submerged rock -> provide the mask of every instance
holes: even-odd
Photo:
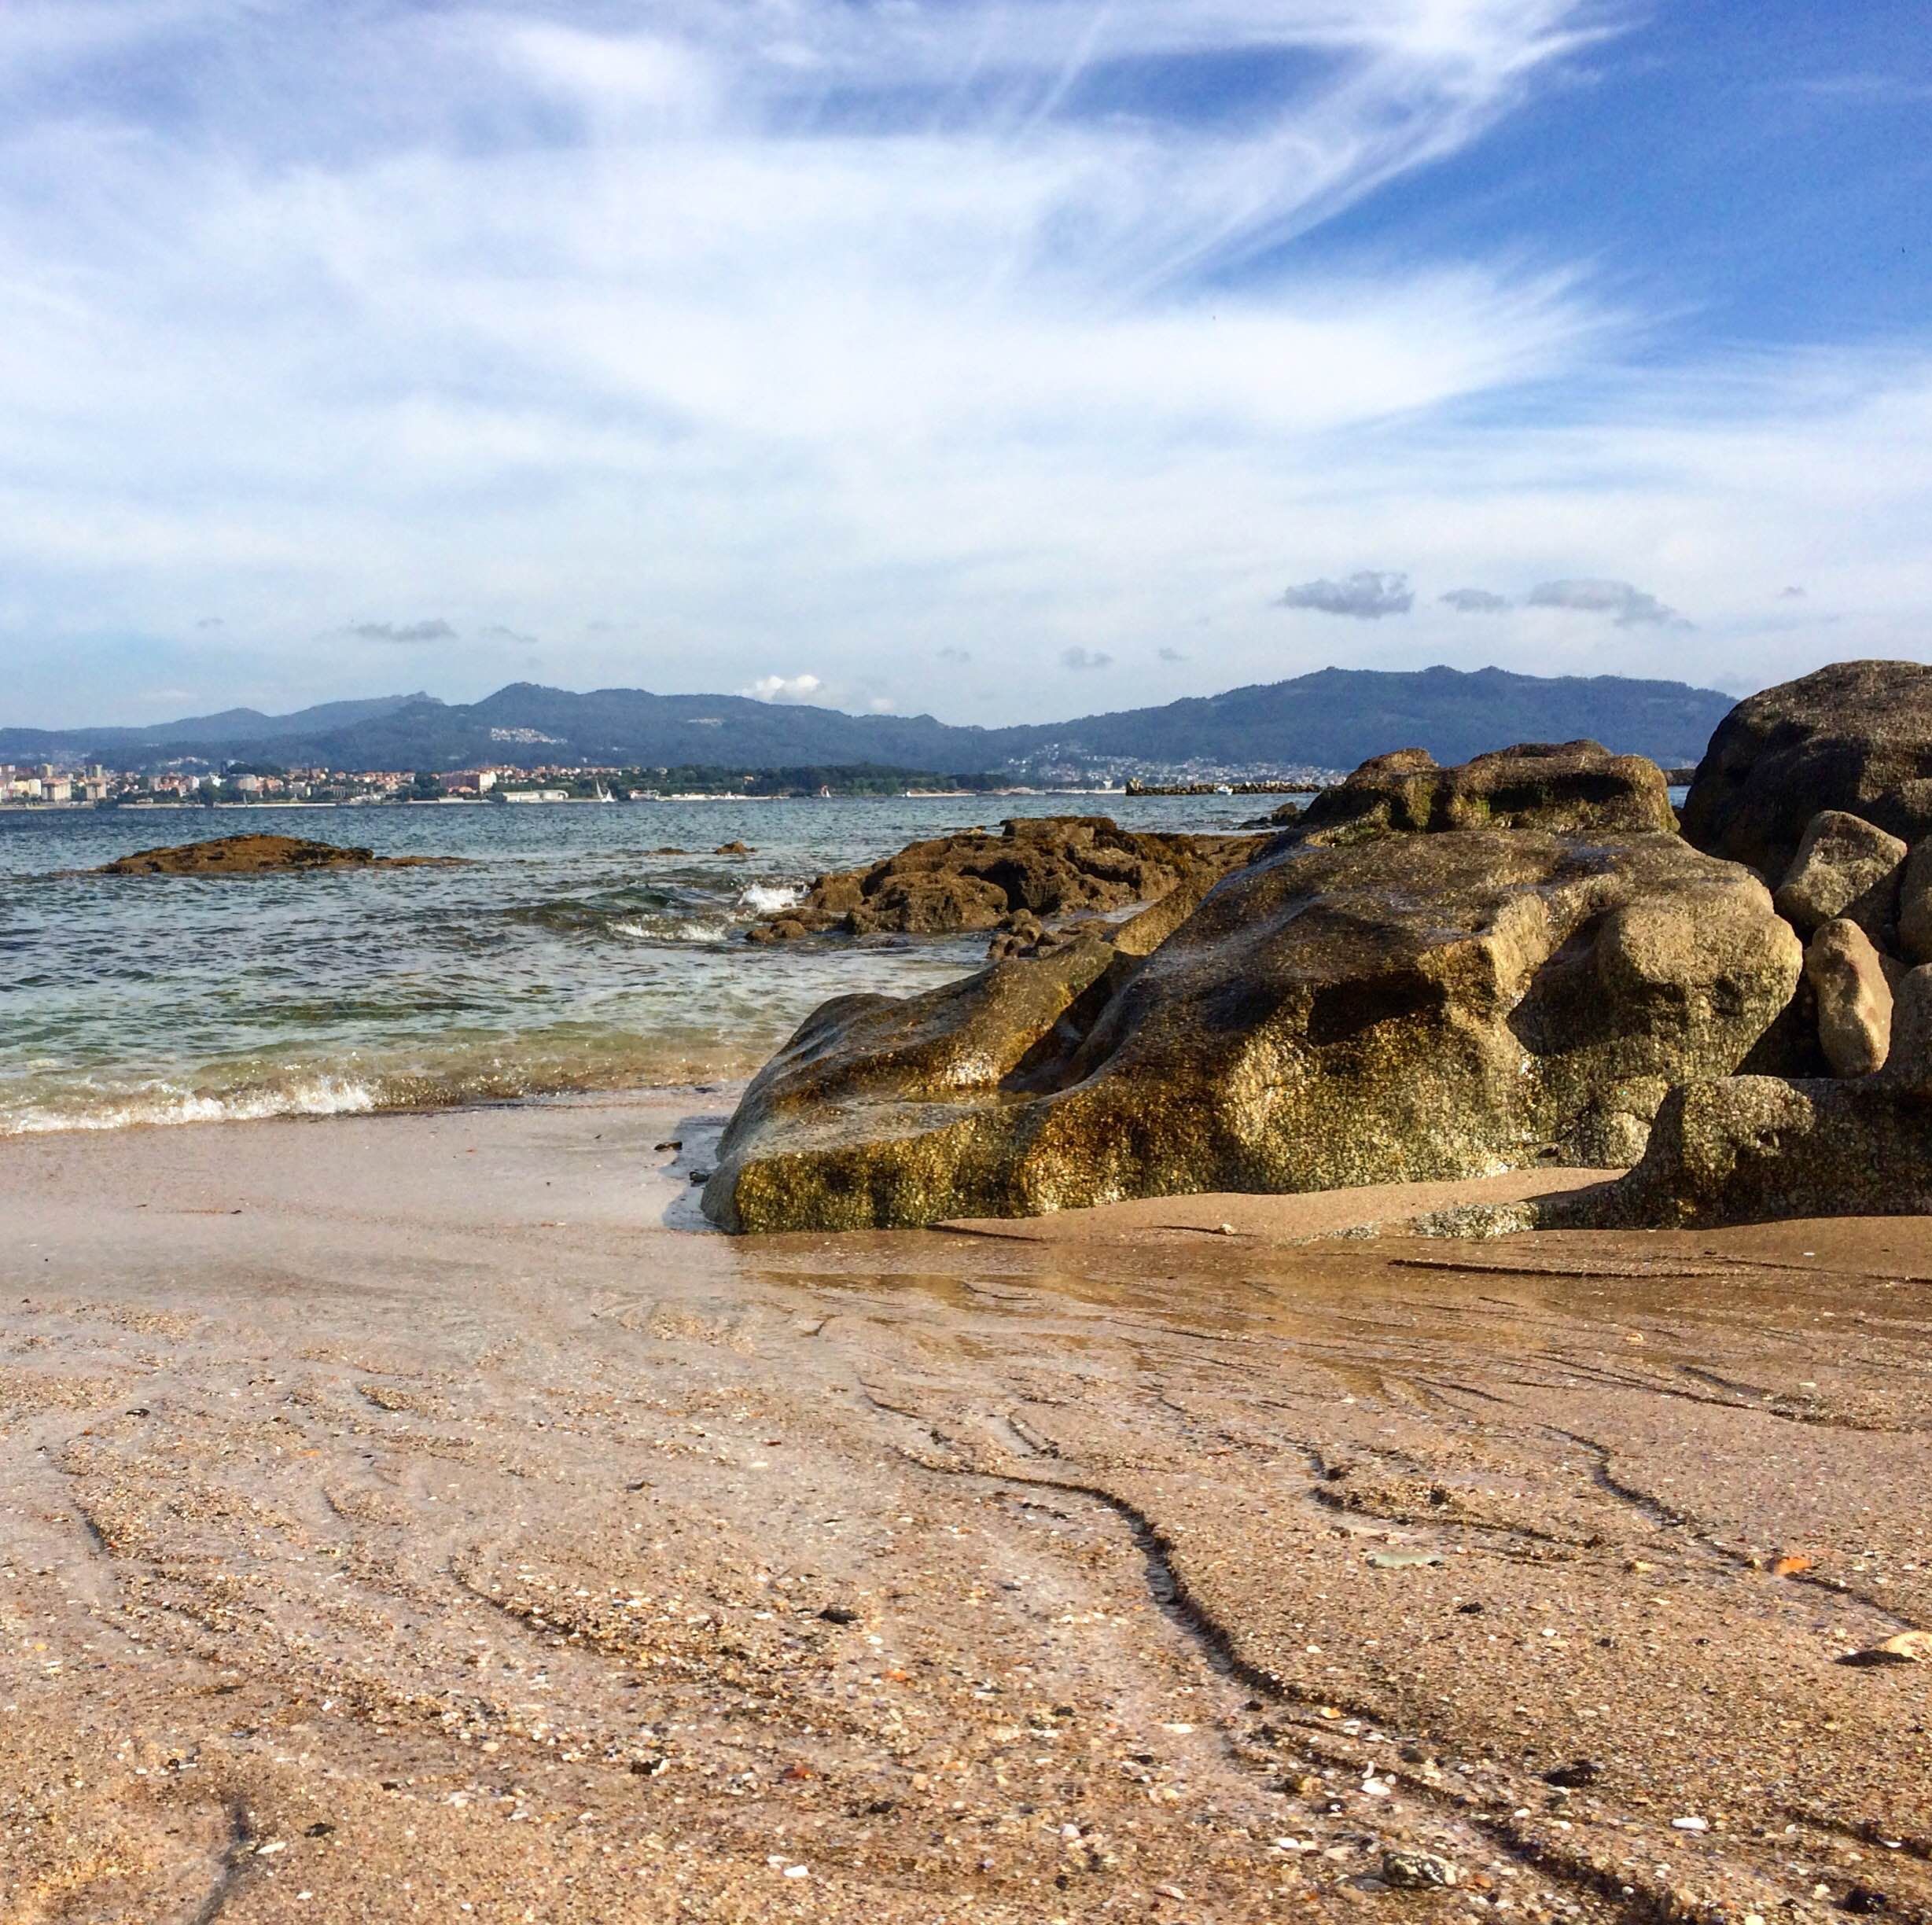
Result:
[[[1009,819],[997,835],[981,829],[918,843],[867,868],[821,875],[803,900],[761,921],[746,933],[753,942],[783,941],[819,933],[938,935],[983,930],[1021,934],[1023,948],[1039,940],[1045,918],[1109,913],[1160,899],[1181,885],[1209,882],[1253,858],[1268,838],[1128,831],[1104,817],[1047,817]]]
[[[1699,848],[1752,865],[1774,883],[1789,868],[1808,825],[1823,810],[1846,811],[1910,843],[1932,834],[1932,668],[1912,662],[1864,661],[1837,664],[1746,699],[1720,724],[1698,767],[1682,812],[1684,833]]]
[[[88,873],[116,876],[142,875],[247,877],[355,869],[450,866],[461,859],[414,856],[377,856],[372,849],[275,835],[245,834],[149,850],[121,857]]]
[[[1633,1160],[1670,1084],[1733,1070],[1788,1001],[1800,972],[1801,947],[1757,878],[1658,832],[1584,839],[1527,829],[1404,832],[1379,801],[1356,801],[1308,828],[1355,829],[1335,847],[1294,834],[1214,887],[1143,961],[1094,934],[1051,954],[1015,958],[926,996],[843,998],[814,1014],[753,1083],[725,1135],[704,1207],[716,1222],[740,1230],[876,1227],[1073,1207],[1132,1197],[1220,1190],[1275,1192],[1484,1173],[1547,1160],[1612,1165]],[[1489,778],[1387,760],[1363,771],[1358,799],[1415,777],[1429,796],[1482,794]],[[1661,778],[1647,763],[1613,793],[1569,797],[1552,784],[1545,805],[1624,810]],[[1585,764],[1576,745],[1560,754],[1512,751],[1518,764]],[[1533,796],[1508,804],[1513,820],[1536,806]],[[1430,801],[1423,820],[1455,820]]]

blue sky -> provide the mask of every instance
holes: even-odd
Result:
[[[1932,655],[1932,56],[1922,5],[1572,4],[1566,0],[12,0],[0,12],[0,720],[76,723],[415,688],[467,698],[508,679],[750,692],[990,722],[1124,706],[1338,664],[1673,675],[1740,691],[1851,654]]]

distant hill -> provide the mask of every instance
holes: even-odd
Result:
[[[949,726],[930,716],[868,716],[723,695],[662,695],[622,688],[580,693],[515,683],[473,705],[445,704],[422,694],[331,704],[275,718],[243,709],[142,729],[0,730],[0,762],[81,758],[128,767],[151,766],[186,756],[361,769],[445,769],[477,764],[741,765],[748,771],[810,764],[866,764],[966,771],[1025,770],[1124,763],[1345,768],[1389,749],[1419,745],[1446,762],[1518,742],[1593,737],[1616,751],[1645,753],[1667,764],[1695,762],[1735,697],[1680,683],[1614,677],[1542,679],[1490,668],[1470,672],[1434,668],[1410,672],[1327,669],[1290,680],[1057,723],[989,729]]]

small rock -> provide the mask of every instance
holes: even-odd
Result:
[[[1894,919],[1907,845],[1862,818],[1842,810],[1827,809],[1812,818],[1774,900],[1777,911],[1807,936],[1829,921],[1842,918],[1853,922],[1874,938],[1882,936]]]
[[[1843,1665],[1857,1667],[1872,1667],[1932,1662],[1932,1632],[1916,1629],[1906,1631],[1874,1646],[1844,1654],[1838,1662]]]
[[[1889,1909],[1889,1901],[1885,1894],[1861,1884],[1854,1884],[1846,1893],[1841,1902],[1841,1908],[1847,1912],[1864,1916],[1880,1914]]]
[[[836,1604],[826,1607],[817,1614],[824,1621],[839,1625],[849,1625],[860,1621],[860,1613],[849,1607]]]
[[[756,852],[742,841],[734,840],[717,846],[713,852],[716,855],[740,856],[749,856]]]
[[[661,1153],[680,1151],[683,1147],[681,1139],[668,1139],[657,1143],[654,1147],[657,1152]]]
[[[1409,1551],[1394,1551],[1370,1553],[1367,1561],[1371,1566],[1379,1569],[1397,1570],[1444,1565],[1446,1561],[1444,1556],[1437,1553]]]
[[[1682,1831],[1699,1833],[1708,1831],[1709,1828],[1709,1821],[1702,1817],[1695,1816],[1685,1816],[1675,1818],[1670,1821],[1672,1828]]]
[[[1381,1875],[1390,1886],[1404,1890],[1444,1889],[1456,1886],[1459,1877],[1459,1869],[1452,1862],[1433,1854],[1391,1849],[1384,1852],[1381,1862]]]
[[[1770,1566],[1772,1575],[1780,1577],[1795,1576],[1809,1571],[1812,1568],[1813,1560],[1809,1556],[1801,1553],[1788,1552],[1780,1554],[1774,1559]]]
[[[1602,1768],[1592,1760],[1581,1758],[1542,1773],[1543,1782],[1565,1789],[1581,1789],[1597,1783],[1603,1776]]]
[[[690,1172],[690,1181],[694,1186],[701,1185],[708,1182],[712,1172],[705,1170],[694,1170]]]
[[[1883,1067],[1890,1047],[1894,998],[1879,953],[1867,933],[1848,918],[1827,921],[1812,937],[1805,951],[1804,972],[1816,996],[1820,1043],[1834,1076],[1852,1079],[1874,1073]]]

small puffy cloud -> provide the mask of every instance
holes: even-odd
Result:
[[[1779,599],[1796,599],[1806,598],[1808,591],[1803,586],[1793,584],[1786,587],[1779,591]]]
[[[1080,672],[1103,670],[1112,666],[1114,657],[1104,651],[1091,650],[1079,645],[1065,649],[1060,658],[1062,667],[1070,671]]]
[[[896,706],[896,700],[890,695],[881,694],[870,697],[867,704],[868,712],[875,714],[892,713]]]
[[[1343,580],[1318,580],[1290,587],[1281,598],[1281,605],[1368,620],[1408,613],[1415,600],[1405,572],[1366,570],[1356,572]]]
[[[1159,661],[1167,663],[1180,663],[1187,661],[1189,658],[1183,652],[1171,646],[1161,646],[1157,652]]]
[[[410,623],[370,622],[353,624],[346,631],[353,638],[364,641],[392,643],[418,644],[456,639],[458,631],[446,620],[437,617]]]
[[[949,645],[940,648],[937,652],[937,658],[943,661],[959,664],[969,664],[973,659],[971,652],[962,647]]]
[[[199,620],[196,624],[197,629],[202,631],[210,631],[220,629],[225,626],[223,620],[219,617],[208,617]]]
[[[1439,597],[1440,602],[1459,613],[1492,613],[1505,610],[1513,606],[1509,598],[1486,590],[1466,587],[1452,591]]]
[[[534,635],[523,632],[500,624],[489,626],[479,631],[480,639],[488,641],[506,642],[522,646],[535,646],[539,639]]]
[[[819,677],[808,672],[787,677],[775,674],[766,675],[739,692],[743,695],[756,700],[779,704],[809,702],[823,692],[823,683]]]
[[[1527,598],[1529,606],[1562,609],[1609,615],[1617,627],[1654,625],[1688,628],[1692,625],[1684,617],[1651,594],[1625,581],[1585,578],[1547,582],[1533,589]]]

